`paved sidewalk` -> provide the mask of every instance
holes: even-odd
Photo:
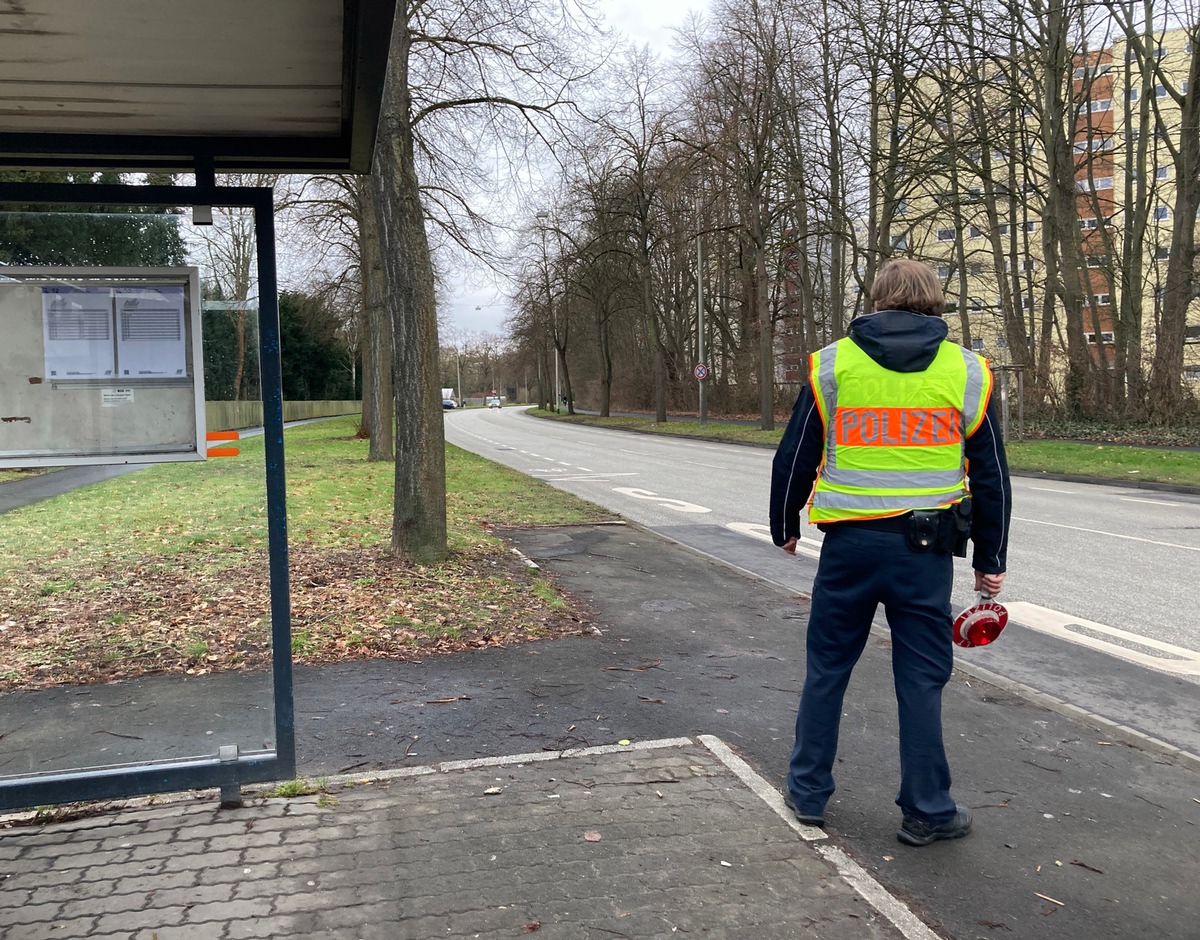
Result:
[[[119,937],[146,940],[327,937],[389,940],[468,937],[635,938],[682,936],[717,938],[821,937],[830,940],[886,940],[933,936],[818,831],[789,820],[777,794],[714,737],[586,749],[571,755],[541,753],[482,761],[464,761],[330,783],[326,793],[289,798],[249,799],[243,809],[219,810],[212,794],[141,804],[74,821],[0,832],[0,932],[6,940]],[[888,916],[868,903],[850,882],[857,883]],[[903,934],[887,916],[909,927]]]

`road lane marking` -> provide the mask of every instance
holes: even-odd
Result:
[[[545,478],[554,482],[608,482],[611,477],[618,477],[639,475],[635,473],[614,473],[594,472],[586,475],[582,474],[549,477]]]
[[[1045,487],[1032,486],[1031,489],[1044,492],[1072,495],[1079,495],[1079,491],[1060,489]]]
[[[725,528],[738,533],[774,544],[770,531],[769,526],[763,524],[736,522],[726,523]],[[796,553],[819,559],[820,555],[820,549],[810,547],[803,542],[798,542],[796,546]]]
[[[1006,602],[1010,619],[1022,625],[1058,638],[1092,648],[1124,660],[1176,675],[1200,676],[1200,653],[1153,639],[1026,602]],[[1157,651],[1166,655],[1158,656],[1080,632],[1080,630],[1091,631],[1144,649]]]
[[[613,491],[633,498],[650,500],[662,507],[688,513],[710,513],[711,509],[686,501],[660,496],[651,491],[637,488],[617,487]]]
[[[1121,539],[1191,551],[1200,552],[1200,547],[1149,539],[1087,528],[1043,521],[1035,519],[1013,516],[1014,520],[1035,524],[1106,536]]]
[[[1136,497],[1119,497],[1123,501],[1127,501],[1139,503],[1144,503],[1172,507],[1178,507],[1183,504],[1175,502]]]

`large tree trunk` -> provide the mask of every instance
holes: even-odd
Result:
[[[419,563],[439,562],[447,553],[443,419],[440,398],[437,327],[433,272],[415,164],[408,71],[411,36],[406,13],[398,9],[380,124],[373,182],[378,214],[380,243],[386,280],[386,303],[393,324],[392,379],[397,423],[392,552]]]
[[[358,189],[360,204],[360,225],[359,236],[366,332],[363,407],[364,424],[369,432],[368,461],[389,461],[394,459],[394,403],[392,393],[392,323],[385,302],[386,280],[380,246],[376,204],[373,185],[363,185]]]

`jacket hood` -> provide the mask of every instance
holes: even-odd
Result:
[[[945,340],[948,332],[947,324],[940,318],[903,310],[885,310],[858,317],[850,324],[849,337],[878,364],[892,371],[907,373],[923,371],[932,363],[937,354],[940,343]]]

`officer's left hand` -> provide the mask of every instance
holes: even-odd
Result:
[[[975,571],[975,588],[976,592],[984,592],[991,598],[995,597],[1000,593],[1005,576],[1005,572],[995,573],[984,573],[979,571]]]
[[[798,539],[796,537],[792,537],[780,547],[786,552],[793,555],[796,553],[796,547]]]

